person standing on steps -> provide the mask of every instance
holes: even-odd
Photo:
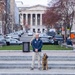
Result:
[[[37,33],[36,32],[35,37],[31,42],[31,43],[33,50],[32,62],[31,66],[31,70],[35,69],[34,68],[35,61],[36,59],[36,55],[38,59],[38,69],[41,69],[41,65],[40,67],[41,63],[41,49],[43,45],[42,41],[39,37],[39,33]]]

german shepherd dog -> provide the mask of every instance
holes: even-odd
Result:
[[[43,54],[42,63],[42,68],[43,70],[47,70],[48,68],[48,59],[47,61],[48,57],[46,53]]]

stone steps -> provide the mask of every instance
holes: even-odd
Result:
[[[33,62],[29,61],[3,61],[5,62],[1,61],[0,64],[0,69],[8,68],[6,69],[11,68],[9,69],[16,68],[30,68],[31,67],[31,63]],[[54,69],[55,68],[59,69],[57,68],[64,69],[75,69],[75,61],[66,61],[68,62],[64,61],[48,61],[48,67]],[[37,64],[39,63],[35,62],[35,67],[36,69],[38,65]],[[42,65],[42,64],[41,63],[41,65]]]
[[[14,60],[19,61],[31,61],[32,60],[32,56],[0,56],[0,61],[7,61],[5,60],[12,61],[16,61]],[[75,56],[48,56],[48,61],[75,61]],[[42,60],[42,57],[41,58]]]
[[[11,68],[9,69],[16,68],[30,68],[32,62],[31,57],[32,56],[19,56],[20,59],[18,59],[18,56],[1,56],[0,59],[0,69],[3,68],[1,69],[7,68]],[[58,70],[58,68],[62,69],[60,68],[65,69],[75,69],[75,58],[73,57],[74,58],[70,61],[71,60],[67,58],[73,58],[71,57],[70,56],[65,59],[64,59],[66,57],[62,56],[63,60],[61,62],[61,58],[59,57],[55,57],[51,60],[48,60],[48,67],[54,69],[52,68],[57,68]],[[37,67],[37,63],[38,64],[36,60],[35,65],[35,67]],[[24,59],[23,61],[24,57],[26,57],[25,61]],[[49,55],[49,59],[51,58]],[[15,57],[17,59],[14,59]],[[11,59],[12,57],[13,59]],[[55,59],[57,58],[57,60]],[[52,57],[53,57],[53,56],[52,55]],[[22,59],[22,57],[23,57],[23,58]],[[60,59],[59,60],[59,58],[60,58]],[[2,61],[2,59],[3,59],[3,60]],[[63,58],[63,57],[64,57],[64,58]]]
[[[0,75],[75,75],[75,70],[70,70],[66,69],[68,70],[62,69],[55,69],[43,70],[33,69],[35,70],[25,69],[4,69],[0,70]]]
[[[37,63],[38,64],[36,60],[35,64],[35,68],[34,70],[30,70],[31,65],[32,61],[32,52],[26,53],[21,52],[23,51],[0,51],[0,75],[75,75],[75,51],[57,51],[53,50],[55,51],[42,51],[42,56],[43,54],[43,53],[47,53],[48,57],[48,68],[50,69],[46,70],[41,70],[43,69],[39,70],[38,71],[37,65],[38,67]],[[42,60],[42,57],[41,58]]]

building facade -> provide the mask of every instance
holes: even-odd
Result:
[[[8,33],[9,28],[8,28],[10,24],[9,18],[10,20],[9,16],[10,12],[10,0],[0,0],[0,34],[4,34],[3,35],[7,33]]]
[[[11,21],[11,30],[13,33],[15,21],[15,0],[10,0],[10,9]]]
[[[38,5],[34,5],[36,6],[26,7],[19,7],[19,14],[20,20],[20,24],[23,28],[23,30],[26,30],[27,28],[31,30],[29,31],[36,32],[41,32],[41,33],[45,31],[46,29],[46,28],[43,23],[42,18],[43,20],[43,15],[47,8],[46,6]]]
[[[10,1],[12,0],[6,0],[6,27],[5,31],[6,33],[4,34],[7,34],[11,32],[11,28],[9,27],[11,27],[10,22],[10,17],[11,19],[10,12]]]
[[[10,0],[0,0],[0,34],[4,34],[2,35],[9,33],[10,31]]]
[[[16,5],[15,0],[0,0],[0,34],[3,34],[4,35],[12,32],[17,29],[19,29],[17,27],[19,24],[19,11]]]
[[[16,5],[15,0],[10,0],[10,5],[11,3],[10,8],[11,20],[11,28],[12,32],[13,32],[18,29],[17,26],[18,28],[19,22],[19,11],[17,6]]]
[[[17,26],[18,28],[19,22],[19,11],[17,6],[16,5],[15,0],[10,0],[10,8],[11,20],[11,28],[12,32],[18,29]]]
[[[16,31],[19,30],[20,25],[19,24],[19,10],[16,4],[15,5],[15,24],[14,28]]]

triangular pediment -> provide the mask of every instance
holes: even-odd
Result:
[[[34,5],[36,6],[32,6],[26,9],[27,10],[46,10],[48,8],[46,6],[40,5]]]

